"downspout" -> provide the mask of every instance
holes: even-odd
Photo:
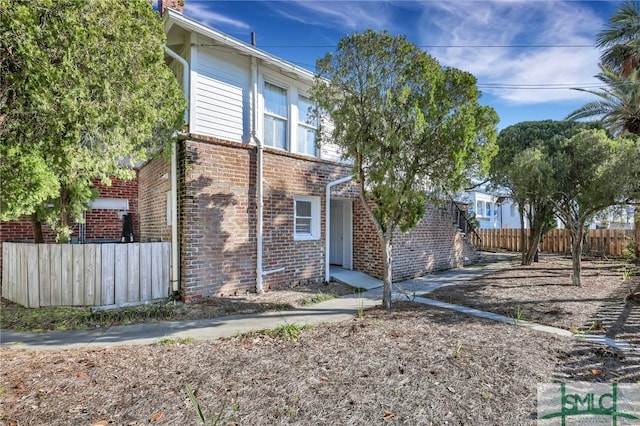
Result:
[[[178,234],[178,201],[177,188],[178,184],[177,171],[177,141],[172,144],[171,155],[171,169],[170,173],[171,179],[171,264],[171,274],[172,292],[179,292],[179,257]],[[182,84],[184,93],[187,103],[184,114],[184,122],[185,128],[188,128],[190,116],[190,66],[186,60],[168,47],[165,45],[165,52],[171,57],[177,60],[183,67],[183,79]]]
[[[263,282],[263,212],[264,208],[263,199],[263,145],[260,139],[257,135],[258,111],[258,67],[256,57],[251,57],[252,109],[252,122],[251,137],[256,144],[257,149],[256,160],[256,184],[257,212],[256,235],[256,242],[257,246],[256,253],[256,291],[258,295],[264,293]]]
[[[330,202],[331,188],[334,186],[351,181],[354,177],[351,175],[328,183],[326,187],[325,215],[325,281],[329,283],[330,277],[330,263],[329,259],[330,255],[330,249],[329,245],[330,241],[330,212],[331,200]]]

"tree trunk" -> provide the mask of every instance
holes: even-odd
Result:
[[[35,214],[34,213],[31,217],[33,235],[34,243],[44,243],[44,241],[42,229],[42,223],[37,219]]]
[[[383,236],[383,297],[382,304],[385,309],[391,309],[392,305],[392,244],[390,231]]]
[[[532,225],[533,226],[530,230],[530,233],[528,241],[528,249],[522,264],[525,265],[531,265],[535,257],[542,234],[543,229],[543,225],[536,220]]]
[[[581,287],[581,258],[583,246],[584,226],[580,225],[577,230],[573,229],[571,230],[572,246],[572,263],[573,267],[572,280],[572,284],[576,286]]]
[[[636,262],[638,264],[640,264],[640,206],[636,206],[634,212],[634,227],[635,231],[634,233],[635,237],[634,238],[635,242],[634,247]]]
[[[66,187],[62,187],[60,191],[60,197],[59,216],[58,218],[59,222],[55,230],[56,234],[56,243],[67,243],[70,241],[72,232],[69,226],[69,195],[68,191]]]

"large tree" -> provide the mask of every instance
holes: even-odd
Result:
[[[583,240],[586,225],[600,212],[606,208],[626,202],[631,166],[640,163],[638,151],[632,140],[624,138],[610,139],[604,130],[585,130],[571,137],[563,139],[560,143],[547,146],[546,157],[541,159],[551,170],[549,197],[555,208],[556,213],[571,234],[573,267],[572,284],[581,286],[581,260]]]
[[[101,0],[33,0],[28,2],[0,0],[0,183],[0,219],[5,220],[31,214],[37,224],[44,221],[52,226],[61,242],[70,237],[70,220],[79,221],[96,191],[93,187],[95,180],[109,185],[111,177],[130,178],[134,176],[132,166],[159,152],[170,143],[176,130],[181,128],[185,102],[178,83],[164,61],[164,34],[162,22],[146,0],[115,1]]]
[[[359,184],[362,205],[376,226],[383,250],[384,272],[383,306],[391,308],[392,264],[392,236],[396,230],[406,232],[413,228],[424,215],[428,189],[444,188],[455,190],[464,182],[471,168],[485,169],[494,150],[497,117],[493,109],[478,105],[479,94],[474,76],[456,69],[443,67],[433,58],[403,37],[369,31],[344,37],[339,43],[336,50],[317,61],[318,77],[312,91],[321,111],[328,113],[332,125],[321,127],[320,140],[328,140],[341,147],[346,158],[353,158],[353,172]]]
[[[600,59],[603,66],[611,70],[622,77],[628,77],[632,72],[640,67],[640,9],[638,5],[635,1],[625,1],[610,18],[606,28],[599,32],[596,38],[597,47],[604,49]]]
[[[640,86],[638,80],[640,69],[640,9],[636,1],[625,1],[609,19],[607,27],[598,33],[596,39],[598,47],[604,49],[601,58],[601,73],[597,76],[607,87],[598,91],[579,89],[596,95],[601,99],[588,104],[569,115],[567,119],[590,118],[596,118],[601,120],[615,136],[630,133],[640,136]],[[636,204],[634,224],[635,230],[635,253],[636,261],[640,263],[640,209],[637,205],[640,189],[636,188],[630,188],[636,195]],[[631,165],[637,169],[640,169],[637,165]]]
[[[548,146],[559,143],[562,139],[570,137],[587,127],[592,127],[596,125],[562,121],[545,120],[541,121],[522,122],[503,129],[498,136],[499,151],[491,163],[491,181],[500,188],[506,188],[513,200],[517,203],[521,219],[522,265],[530,265],[534,259],[541,236],[554,226],[554,208],[548,197],[550,185],[551,171],[547,162],[543,160]],[[525,234],[524,217],[528,218],[530,230],[528,236]]]

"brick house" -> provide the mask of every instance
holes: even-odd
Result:
[[[337,148],[331,145],[315,146],[315,126],[307,118],[313,73],[200,23],[174,10],[167,9],[164,18],[167,37],[166,61],[182,85],[188,100],[185,131],[173,151],[171,161],[156,158],[139,167],[135,181],[115,181],[112,187],[99,187],[100,197],[86,218],[86,225],[74,227],[74,237],[81,242],[119,239],[122,227],[121,214],[126,211],[132,215],[136,241],[172,241],[172,287],[186,301],[291,286],[304,281],[322,282],[329,279],[330,265],[361,271],[377,277],[382,277],[382,250],[373,224],[360,204],[357,186],[350,182],[351,165],[342,160]],[[453,222],[447,210],[428,205],[423,219],[411,233],[394,235],[393,280],[398,281],[476,261],[477,251]],[[32,239],[29,221],[0,223],[0,241],[24,241]],[[48,241],[52,239],[51,232],[44,232]]]
[[[86,212],[84,224],[75,223],[72,227],[72,242],[76,243],[110,242],[121,242],[123,227],[123,215],[127,214],[131,216],[133,227],[133,233],[135,241],[139,241],[138,187],[139,188],[137,175],[133,180],[126,181],[112,177],[112,184],[108,186],[103,185],[99,182],[95,182],[95,186],[100,195],[93,201],[91,210]],[[33,230],[30,218],[24,217],[19,220],[0,222],[0,246],[4,241],[15,242],[33,242]],[[47,226],[43,224],[42,228],[44,243],[52,243],[56,240],[53,231]],[[2,252],[0,248],[0,278],[2,269]]]
[[[157,159],[142,166],[139,172],[140,239],[170,239],[174,224],[179,250],[179,287],[175,286],[186,301],[293,285],[301,281],[323,281],[328,279],[329,264],[361,271],[378,277],[382,276],[382,251],[373,225],[360,204],[356,186],[350,183],[350,164],[342,160],[336,146],[315,146],[315,127],[307,117],[314,74],[170,9],[164,15],[167,38],[167,62],[183,86],[189,105],[185,118],[187,131],[175,150],[172,165]],[[444,210],[428,205],[425,217],[412,233],[394,236],[393,279],[401,280],[421,275],[433,270],[456,267],[476,259],[477,253]],[[171,195],[171,184],[175,185],[175,196]]]

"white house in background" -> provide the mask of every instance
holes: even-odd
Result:
[[[493,194],[489,192],[478,190],[473,191],[466,191],[460,194],[456,197],[456,201],[465,203],[469,206],[468,211],[471,217],[474,215],[481,229],[507,228],[520,228],[520,218],[517,204],[510,198]],[[603,212],[599,215],[588,225],[587,229],[633,229],[634,219],[633,221],[634,210],[632,206],[621,206],[623,207],[609,209]],[[564,225],[560,219],[556,218],[558,228],[564,228]],[[525,228],[529,228],[529,223],[525,216]]]
[[[475,189],[474,191],[465,191],[457,196],[456,200],[467,204],[469,207],[468,211],[470,215],[474,215],[481,229],[506,228],[520,228],[520,219],[517,204],[513,202],[510,198]],[[525,217],[525,227],[528,227],[528,222]]]

